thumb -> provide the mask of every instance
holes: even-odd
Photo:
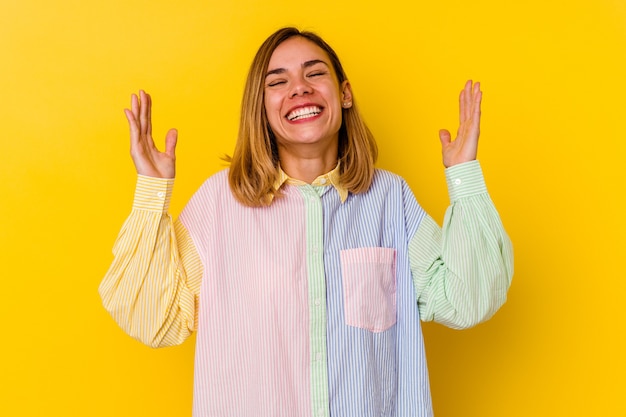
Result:
[[[172,157],[176,156],[175,155],[175,150],[177,143],[177,139],[178,133],[176,129],[171,129],[167,132],[166,136],[165,145],[165,153]]]
[[[446,146],[446,145],[450,144],[451,140],[451,135],[449,131],[445,129],[441,129],[439,132],[439,136],[442,146]]]

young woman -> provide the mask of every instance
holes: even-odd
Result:
[[[505,300],[513,271],[511,245],[488,194],[476,156],[479,131],[481,92],[478,84],[468,81],[460,95],[460,126],[455,141],[445,129],[440,134],[451,202],[442,230],[421,208],[402,177],[373,167],[378,153],[375,141],[359,114],[351,86],[335,52],[315,34],[285,27],[271,35],[258,50],[248,75],[242,105],[239,136],[229,169],[213,175],[195,194],[175,222],[167,212],[175,174],[176,130],[168,131],[164,153],[157,150],[151,136],[151,98],[144,92],[132,96],[131,109],[126,111],[131,133],[131,155],[139,175],[133,209],[114,247],[115,258],[99,289],[105,306],[126,333],[153,347],[179,344],[197,330],[194,399],[194,416],[431,416],[432,410],[420,320],[433,320],[455,328],[468,328],[491,317]]]

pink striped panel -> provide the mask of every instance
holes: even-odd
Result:
[[[344,250],[340,251],[344,297],[346,324],[376,332],[381,332],[388,329],[396,323],[396,281],[395,260],[396,250],[391,248],[369,247]]]
[[[205,268],[201,291],[199,321],[196,349],[194,416],[241,415],[306,416],[311,414],[308,287],[305,250],[306,242],[304,203],[299,192],[293,188],[266,208],[247,208],[235,202],[227,186],[215,183],[221,179],[219,174],[197,192],[180,217],[191,234]],[[277,240],[276,236],[290,236]]]

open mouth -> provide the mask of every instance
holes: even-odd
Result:
[[[286,116],[289,121],[296,121],[309,118],[314,117],[321,113],[322,109],[316,106],[309,106],[296,109],[291,112]]]

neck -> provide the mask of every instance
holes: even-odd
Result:
[[[337,152],[337,146],[328,149],[324,152],[307,152],[300,149],[296,151],[287,148],[279,147],[279,157],[282,169],[289,177],[306,182],[310,184],[319,176],[331,171],[337,164],[338,157]]]

